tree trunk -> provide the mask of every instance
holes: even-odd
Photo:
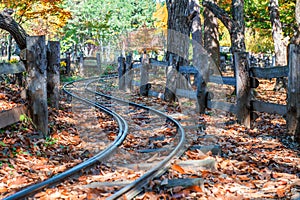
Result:
[[[179,66],[186,65],[188,64],[189,37],[190,29],[191,17],[189,14],[189,1],[187,0],[175,1],[177,0],[170,0],[166,1],[168,12],[168,25],[167,48],[167,61],[170,57],[175,58],[176,64],[172,66],[176,68],[167,70],[167,82],[166,86],[165,95],[166,100],[171,101],[175,101],[175,94],[173,88],[176,87],[176,79],[173,78],[174,74],[173,69],[178,71]],[[172,89],[167,87],[172,85]]]
[[[191,24],[190,31],[191,29],[192,38],[193,56],[193,65],[196,61],[198,56],[197,56],[198,54],[203,52],[202,48],[203,44],[202,39],[202,32],[200,16],[199,5],[199,0],[191,0],[190,3],[190,15],[192,15],[194,11],[195,13],[196,11],[195,17],[192,19]]]
[[[219,40],[218,23],[217,19],[211,11],[207,8],[205,8],[204,11],[203,16],[204,14],[204,47],[208,54],[212,59],[217,67],[220,68],[220,49]]]
[[[300,0],[296,0],[295,12],[295,16],[297,24],[296,33],[292,39],[291,38],[291,43],[293,44],[300,45]]]
[[[187,0],[183,0],[179,1],[173,0],[168,0],[170,1],[165,1],[167,2],[168,16],[168,25],[167,48],[167,61],[169,57],[169,54],[173,54],[180,57],[178,59],[179,65],[187,65],[188,63],[189,38],[190,29],[189,28],[189,9],[188,11],[189,1]]]
[[[233,57],[235,52],[245,52],[246,48],[245,43],[245,31],[244,10],[244,1],[242,0],[233,0],[232,3],[232,17],[231,19],[227,12],[213,2],[204,0],[202,4],[212,12],[224,25],[228,30],[230,34],[231,38],[231,50],[233,55]]]
[[[49,106],[53,108],[59,109],[59,95],[60,77],[60,73],[59,69],[60,65],[60,43],[58,42],[50,41],[48,42],[47,57],[48,64],[47,67],[47,94],[49,102]]]
[[[245,29],[244,10],[244,0],[233,0],[232,3],[232,17],[234,21],[234,25],[232,30],[231,33],[232,51],[233,55],[235,52],[244,52],[246,51],[245,40]]]
[[[278,0],[270,0],[270,4],[269,8],[270,14],[270,19],[272,26],[272,35],[274,44],[275,60],[275,66],[286,66],[287,64],[287,47],[285,43],[284,42],[282,32],[282,26],[280,20],[279,7]],[[277,78],[276,83],[275,90],[279,90],[281,88],[286,88],[286,84],[284,79],[282,78]],[[282,82],[282,85],[279,83]]]
[[[48,117],[47,96],[47,92],[46,88],[47,83],[46,78],[47,80],[47,70],[46,72],[47,64],[46,55],[45,40],[45,36],[33,36],[31,37],[27,37],[26,66],[28,72],[26,80],[27,88],[26,86],[27,98],[30,106],[28,108],[30,117],[35,125],[38,132],[42,133],[45,138],[48,134]]]
[[[272,26],[272,35],[274,43],[275,59],[275,65],[278,66],[286,66],[287,64],[287,48],[285,44],[284,44],[282,32],[282,26],[280,20],[279,11],[279,7],[278,0],[270,0],[270,4],[269,8],[270,14],[270,18]]]

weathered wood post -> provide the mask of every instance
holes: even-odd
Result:
[[[82,76],[84,76],[84,55],[85,54],[81,53],[79,55],[79,74]]]
[[[133,77],[132,62],[132,53],[129,53],[126,57],[126,68],[125,89],[127,91],[131,91],[133,88],[132,83]]]
[[[47,83],[46,78],[47,80],[47,70],[46,72],[47,64],[46,55],[45,36],[31,36],[26,38],[26,43],[27,48],[26,55],[26,71],[27,69],[26,86],[27,98],[30,106],[28,106],[29,110],[29,116],[32,120],[34,125],[35,125],[38,132],[42,133],[45,138],[48,134],[48,117],[47,96],[47,92],[46,88]]]
[[[176,78],[177,80],[178,74],[179,66],[176,65],[179,63],[175,61],[175,56],[174,54],[170,54],[169,57],[169,65],[170,66],[166,67],[166,86],[164,94],[164,100],[170,102],[174,102],[176,99],[176,91],[177,83]],[[178,57],[177,55],[176,57]]]
[[[125,72],[125,58],[121,56],[119,57],[118,58],[118,79],[119,77],[118,81],[119,79],[118,85],[119,83],[119,90],[124,90],[125,88],[125,80],[124,76]]]
[[[101,63],[101,57],[100,53],[96,53],[96,58],[97,68],[99,71],[100,76],[102,74]]]
[[[237,118],[238,122],[244,125],[249,128],[251,123],[250,114],[251,109],[250,104],[251,91],[249,73],[249,54],[246,52],[235,52],[234,55],[234,63],[236,74],[236,90],[237,112]]]
[[[195,61],[195,68],[196,68],[198,72],[196,75],[196,79],[195,81],[197,85],[197,105],[198,111],[200,114],[204,114],[207,106],[207,85],[209,78],[209,68],[210,62],[209,64],[208,56],[204,54],[200,54],[194,61]]]
[[[142,64],[140,70],[140,94],[144,96],[148,96],[148,92],[151,87],[152,86],[148,83],[149,81],[149,69],[150,61],[148,55],[147,56],[146,51],[144,51],[144,53],[142,57]]]
[[[50,106],[57,109],[59,108],[59,96],[60,76],[60,70],[59,72],[60,64],[60,43],[57,41],[50,41],[48,42],[47,55],[47,59],[48,63],[47,68],[47,93],[49,106]]]
[[[289,49],[289,53],[288,64],[289,68],[288,83],[288,88],[287,109],[287,128],[288,134],[294,136],[295,140],[300,143],[300,45],[290,44]]]
[[[66,52],[66,74],[69,75],[70,75],[71,67],[71,56],[70,52]]]

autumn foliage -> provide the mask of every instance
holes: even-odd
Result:
[[[63,0],[35,0],[31,1],[27,0],[5,0],[0,3],[0,9],[8,8],[12,8],[14,11],[14,17],[26,30],[30,35],[46,35],[50,38],[55,37],[60,29],[61,28],[66,25],[68,19],[71,18],[71,12],[63,8]]]

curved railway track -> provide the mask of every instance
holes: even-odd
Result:
[[[111,78],[107,77],[100,78],[84,79],[65,84],[63,90],[73,98],[111,116],[118,123],[118,130],[109,134],[109,140],[101,141],[97,141],[100,143],[105,143],[105,147],[91,158],[76,166],[60,174],[54,176],[42,182],[30,186],[4,199],[18,199],[30,197],[34,194],[50,186],[56,185],[55,187],[63,184],[66,191],[93,189],[97,189],[102,191],[101,196],[96,198],[118,199],[122,197],[126,199],[131,199],[141,192],[146,185],[155,177],[159,176],[167,170],[173,159],[178,157],[184,152],[185,134],[183,129],[177,121],[160,111],[106,94],[102,92],[96,91],[102,85]],[[82,170],[86,170],[86,179],[96,175],[98,179],[93,178],[92,181],[82,181],[77,177],[82,174]],[[90,173],[90,168],[98,169]],[[107,193],[104,192],[109,188]],[[73,178],[76,174],[77,178]],[[100,172],[95,174],[95,171]]]

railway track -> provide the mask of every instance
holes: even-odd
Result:
[[[99,137],[98,132],[93,128],[94,131],[87,131],[81,127],[82,138],[89,139],[94,138],[91,145],[87,145],[94,156],[80,164],[60,174],[54,176],[42,182],[30,186],[4,199],[19,199],[24,198],[31,199],[35,199],[37,193],[50,186],[58,191],[71,192],[77,190],[83,196],[86,191],[95,198],[102,199],[117,199],[122,198],[129,199],[133,198],[142,191],[145,186],[155,177],[159,176],[167,170],[173,159],[178,157],[184,152],[185,136],[185,132],[179,123],[171,117],[160,111],[135,103],[115,97],[103,92],[99,92],[99,87],[108,83],[110,78],[107,77],[99,79],[87,79],[71,82],[65,85],[63,89],[77,104],[76,112],[84,112],[81,110],[87,108],[97,110],[92,113],[103,112],[110,116],[117,124],[117,130],[111,132],[103,137]],[[85,141],[89,144],[90,141]]]

